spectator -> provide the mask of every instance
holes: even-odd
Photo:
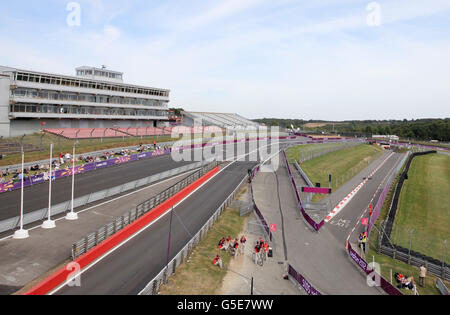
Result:
[[[217,256],[213,259],[213,262],[212,262],[214,266],[217,266],[217,264],[220,268],[221,270],[223,267],[222,260],[219,255],[215,255]]]
[[[233,256],[235,259],[238,255],[239,246],[239,242],[237,238],[236,238],[233,245]]]
[[[422,287],[426,286],[425,285],[425,279],[427,271],[426,267],[422,264],[419,269],[420,270],[419,277],[419,285]]]
[[[241,254],[244,254],[246,240],[245,235],[243,235],[240,240],[240,250]]]
[[[218,246],[220,250],[225,250],[227,249],[224,249],[225,241],[225,237],[224,237],[219,241]]]

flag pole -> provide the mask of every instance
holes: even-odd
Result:
[[[14,239],[25,239],[29,237],[29,235],[28,231],[23,229],[23,205],[24,185],[24,155],[23,146],[22,149],[22,157],[21,172],[22,176],[21,183],[21,197],[20,216],[20,229],[16,231],[15,232],[13,236]]]
[[[42,223],[42,228],[46,229],[50,229],[55,228],[55,222],[51,220],[51,203],[52,183],[52,159],[53,143],[51,143],[50,146],[50,163],[49,182],[49,194],[48,213],[48,219]]]
[[[66,220],[77,220],[78,218],[78,214],[74,212],[74,190],[75,170],[75,149],[76,143],[75,141],[73,148],[73,153],[72,160],[73,158],[72,169],[72,185],[71,204],[71,210],[66,216]]]

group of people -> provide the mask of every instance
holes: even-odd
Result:
[[[409,277],[400,273],[395,273],[395,278],[398,284],[398,288],[404,289],[405,288],[412,290],[416,289],[415,288],[415,282],[414,277],[411,276]],[[419,268],[419,285],[422,287],[426,286],[425,285],[425,280],[427,272],[426,266],[422,264]]]
[[[267,259],[270,247],[269,246],[269,242],[266,241],[265,242],[261,236],[258,241],[257,239],[254,249],[254,254],[256,255],[253,255],[255,265],[256,263],[257,265],[258,258],[263,261]]]
[[[230,253],[232,257],[236,259],[239,254],[244,254],[245,250],[245,245],[247,241],[245,235],[242,235],[240,239],[236,238],[233,240],[230,235],[227,238],[223,237],[219,240],[218,245],[218,249],[221,251],[229,252]],[[223,269],[223,265],[222,260],[219,254],[217,254],[215,258],[213,260],[213,265],[216,265]]]
[[[99,156],[93,156],[89,155],[85,156],[81,155],[77,157],[76,162],[89,163],[102,161],[112,159],[117,156],[130,156],[134,151],[127,149],[122,149],[115,152],[113,151],[104,153]],[[71,167],[73,161],[71,153],[66,153],[60,152],[57,159],[52,161],[52,169],[56,171],[65,167]],[[5,169],[0,172],[0,184],[5,183],[12,179],[13,182],[22,180],[21,170],[19,169],[13,170]],[[36,165],[25,167],[24,169],[25,179],[29,176],[37,176],[48,172],[50,164],[41,165],[37,164]],[[138,152],[143,152],[151,150],[166,150],[168,146],[161,147],[157,146],[156,142],[152,145],[141,145],[135,150]]]

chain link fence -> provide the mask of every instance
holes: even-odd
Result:
[[[86,253],[88,251],[102,242],[112,235],[116,233],[135,221],[186,187],[197,180],[219,164],[215,161],[203,167],[199,170],[191,174],[174,185],[153,197],[140,204],[135,208],[120,217],[116,218],[111,222],[105,225],[96,231],[83,238],[72,245],[72,259],[74,260]]]
[[[167,282],[170,276],[176,273],[177,267],[190,257],[195,246],[201,242],[214,224],[219,218],[222,213],[232,202],[238,194],[241,188],[247,184],[247,178],[245,177],[236,188],[221,205],[212,216],[197,233],[173,259],[169,263],[166,268],[163,268],[153,280],[149,282],[145,288],[138,295],[157,295],[162,285]]]

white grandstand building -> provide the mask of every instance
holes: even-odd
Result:
[[[259,124],[245,118],[237,114],[229,113],[218,113],[196,112],[186,112],[186,111],[182,113],[183,115],[183,121],[185,125],[192,126],[195,124],[205,126],[216,126],[228,129],[229,130],[255,130],[261,127]]]
[[[153,127],[165,126],[169,124],[168,102],[170,90],[150,87],[132,85],[123,83],[123,73],[109,70],[105,68],[85,67],[76,68],[76,76],[70,76],[45,73],[0,66],[0,136],[11,137],[34,133],[44,128],[82,128],[138,127],[147,126],[149,121]]]

